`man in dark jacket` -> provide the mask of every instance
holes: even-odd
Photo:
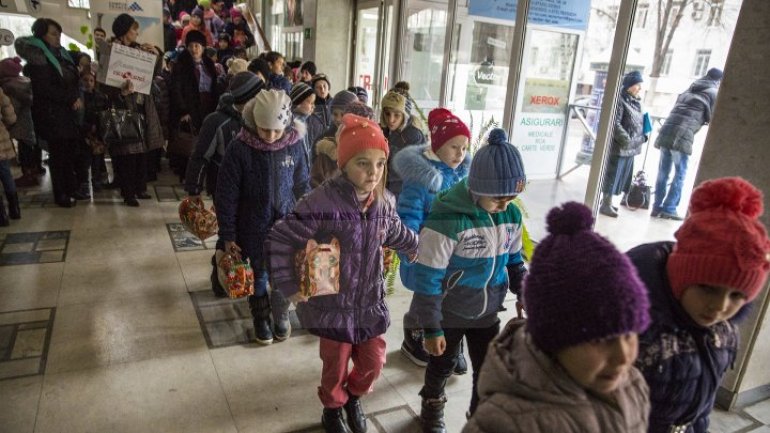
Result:
[[[205,177],[207,192],[214,198],[219,166],[223,158],[226,146],[234,139],[243,125],[241,112],[245,104],[264,88],[264,82],[252,73],[247,71],[236,74],[231,81],[229,92],[223,94],[220,98],[217,110],[206,117],[201,128],[197,143],[186,169],[185,188],[191,199],[199,201]],[[211,276],[212,290],[216,296],[223,297],[228,295],[219,283],[217,273],[216,256],[212,256],[211,260],[213,268]]]
[[[705,76],[693,82],[689,89],[679,96],[673,108],[660,131],[655,143],[655,147],[660,149],[661,155],[657,179],[655,187],[655,198],[652,211],[652,216],[666,219],[679,220],[684,219],[676,213],[680,201],[682,189],[687,170],[688,160],[692,152],[694,136],[702,126],[710,122],[717,96],[718,87],[723,75],[722,70],[712,67]],[[667,189],[667,183],[673,165],[675,172],[672,182]]]

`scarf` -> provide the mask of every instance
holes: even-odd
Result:
[[[35,37],[29,37],[29,43],[34,46],[40,48],[46,57],[49,62],[56,68],[59,74],[63,76],[62,68],[60,63],[53,53],[51,51],[49,47],[42,39]],[[76,64],[68,52],[62,47],[59,47],[60,53],[63,59],[68,61],[74,65]]]
[[[277,151],[296,143],[299,138],[299,132],[293,127],[284,133],[284,134],[278,141],[271,143],[267,143],[260,138],[256,132],[244,126],[241,129],[237,135],[236,138],[254,149],[264,151]]]

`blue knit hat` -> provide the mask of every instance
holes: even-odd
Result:
[[[521,156],[518,150],[507,141],[507,134],[503,129],[497,128],[490,132],[487,145],[483,147],[473,156],[468,181],[469,190],[476,195],[497,197],[518,195],[524,190],[526,183],[526,176]]]
[[[648,294],[647,290],[630,259],[616,248],[612,243],[592,230],[593,218],[590,209],[580,203],[568,202],[551,210],[547,216],[547,228],[549,233],[536,248],[524,284],[523,295],[525,309],[527,313],[527,329],[537,347],[548,353],[556,353],[565,348],[594,340],[614,337],[632,332],[642,333],[650,323]]]
[[[642,77],[641,72],[637,71],[631,71],[624,76],[622,85],[624,90],[628,89],[636,84],[641,83],[644,81]]]

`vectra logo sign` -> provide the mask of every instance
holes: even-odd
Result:
[[[143,12],[144,10],[138,2],[127,3],[125,2],[109,2],[109,9],[111,10],[128,11],[136,13],[137,12]]]

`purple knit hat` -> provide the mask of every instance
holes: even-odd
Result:
[[[577,202],[569,202],[550,211],[547,217],[549,235],[536,247],[524,285],[523,297],[527,316],[527,328],[537,346],[546,353],[555,353],[565,348],[598,339],[606,338],[632,332],[642,333],[650,323],[647,289],[638,276],[635,268],[626,255],[617,250],[611,242],[592,231],[593,218],[590,209]]]

